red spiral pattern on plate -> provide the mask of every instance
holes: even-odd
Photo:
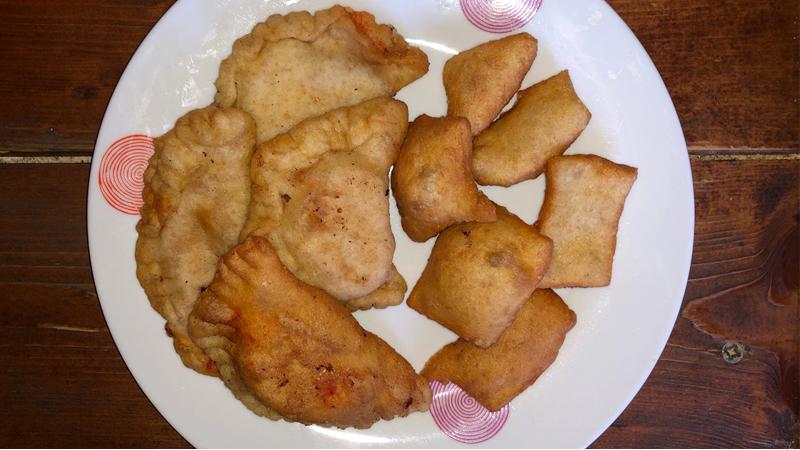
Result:
[[[467,19],[475,26],[485,31],[493,33],[507,33],[515,30],[527,24],[533,17],[540,7],[543,0],[460,0],[461,8]]]
[[[459,442],[469,444],[475,444],[483,442],[496,435],[506,423],[509,413],[509,406],[505,405],[500,411],[493,412],[489,411],[455,384],[449,383],[445,385],[433,380],[430,384],[433,395],[430,411],[435,423],[446,435]]]
[[[144,186],[143,176],[148,164],[149,159],[154,151],[154,142],[152,137],[137,134],[123,137],[112,144],[102,156],[99,171],[99,184],[100,192],[111,207],[125,214],[138,215],[140,209],[143,204],[142,193]]]

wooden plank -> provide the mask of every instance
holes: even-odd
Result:
[[[0,255],[0,360],[5,364],[0,379],[0,447],[185,447],[189,446],[157,412],[138,387],[123,362],[106,327],[92,283],[86,238],[85,201],[89,166],[68,164],[0,164]]]
[[[798,252],[798,223],[800,219],[800,160],[714,161],[693,160],[693,170],[696,205],[695,245],[691,273],[681,313],[667,347],[653,373],[633,402],[607,432],[594,445],[598,447],[786,447],[798,445],[798,391],[798,343],[800,339],[800,309],[798,305]],[[740,341],[749,350],[743,361],[734,366],[721,359],[721,349],[726,341]]]
[[[797,370],[792,368],[791,355],[797,355],[798,311],[797,248],[800,160],[715,161],[693,160],[697,208],[696,249],[684,306],[668,346],[643,389],[613,426],[594,445],[601,447],[785,447],[792,443],[792,429],[797,426]],[[109,336],[89,276],[85,228],[85,192],[89,166],[64,164],[0,165],[0,211],[15,211],[0,216],[0,360],[7,363],[0,376],[0,446],[94,446],[129,447],[152,446],[183,447],[188,445],[156,412],[131,378]],[[735,365],[726,364],[719,355],[722,344],[730,339],[741,340],[750,350],[743,361]]]
[[[128,61],[139,44],[173,0],[83,0],[79,6],[68,0],[42,0],[30,2],[0,0],[0,60],[5,62],[0,74],[0,153],[10,151],[22,153],[36,152],[89,154],[92,150],[102,117],[112,92]]]
[[[776,390],[773,370],[778,364],[772,353],[758,350],[735,368],[727,366],[720,358],[718,346],[685,348],[671,343],[666,349],[646,384],[629,407],[591,447],[600,448],[788,448],[791,440],[793,423],[791,413],[774,398],[780,398],[780,392]]]
[[[680,2],[669,0],[611,0],[612,5],[630,25],[652,56],[672,95],[681,119],[690,149],[798,149],[798,94],[799,76],[797,27],[798,9],[794,0],[768,0],[756,2],[707,0]],[[0,0],[0,57],[6,64],[0,73],[0,152],[56,154],[90,154],[108,100],[131,55],[152,26],[173,0],[85,0],[78,9],[72,0],[52,0],[29,2]]]
[[[0,380],[0,446],[9,447],[188,447],[186,443],[156,411],[138,387],[122,361],[106,329],[85,327],[73,323],[82,314],[97,322],[103,322],[96,300],[85,300],[73,297],[69,290],[53,289],[51,296],[40,298],[42,302],[70,301],[75,308],[55,324],[41,323],[34,327],[0,325],[0,357],[5,364]],[[19,308],[19,304],[31,301],[32,295],[26,294],[22,296],[1,296],[0,311],[5,314]]]
[[[67,164],[44,165],[30,164],[0,164],[0,220],[0,243],[0,260],[6,272],[9,266],[57,266],[62,265],[88,267],[85,215],[89,165]]]
[[[796,0],[699,0],[685,1],[663,0],[608,0],[612,6],[632,29],[647,50],[659,70],[672,97],[683,127],[689,148],[693,150],[742,149],[797,149],[800,138],[800,105],[797,101],[800,82],[800,42],[797,37],[799,8]]]

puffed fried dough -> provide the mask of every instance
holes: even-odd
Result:
[[[218,92],[214,100],[221,106],[236,106],[252,114],[258,126],[258,144],[292,128],[303,119],[314,117],[339,107],[354,105],[375,97],[392,96],[403,87],[425,74],[428,69],[428,59],[424,52],[409,45],[390,25],[378,25],[370,13],[354,11],[338,5],[312,14],[304,11],[271,16],[264,22],[256,25],[250,33],[236,41],[231,55],[222,62],[216,84]]]
[[[575,93],[568,71],[564,71],[519,93],[515,105],[474,140],[473,172],[479,184],[509,186],[524,180],[538,177],[544,170],[549,158],[563,154],[578,137],[590,121],[591,114]]]
[[[519,89],[537,54],[537,41],[529,34],[525,32],[487,42],[452,57],[445,65],[443,75],[448,101],[448,116],[459,116],[469,119],[472,135],[477,135],[487,127]]]
[[[460,117],[433,118],[422,114],[411,125],[392,173],[392,191],[397,201],[403,228],[411,239],[418,242],[424,242],[452,224],[463,222],[487,222],[496,220],[495,207],[491,202],[476,186],[471,172],[472,140],[468,121]]]
[[[553,288],[564,287],[595,287],[606,286],[610,283],[619,220],[628,194],[637,177],[637,168],[617,164],[595,155],[573,155],[552,158],[547,167],[545,199],[536,225],[539,231],[552,239],[554,244],[553,261],[540,286]]]
[[[200,297],[190,317],[190,336],[215,362],[225,383],[242,402],[257,414],[270,418],[326,426],[367,428],[377,421],[427,410],[431,395],[427,381],[416,373],[408,362],[380,338],[364,330],[344,306],[324,292],[299,281],[282,264],[266,239],[252,236],[223,257],[213,283]]]
[[[445,383],[454,382],[490,411],[497,411],[535,382],[539,377],[555,360],[567,334],[576,323],[576,315],[552,290],[536,290],[524,304],[509,327],[504,331],[493,345],[487,348],[481,348],[461,339],[447,345],[430,358],[422,371],[422,376]]]
[[[285,266],[302,281],[322,289],[343,302],[354,301],[353,305],[382,307],[402,302],[405,283],[396,280],[370,299],[361,299],[387,282],[392,275],[399,276],[392,266],[395,244],[389,221],[388,171],[396,159],[408,125],[408,115],[405,103],[387,98],[377,98],[352,107],[341,108],[302,122],[286,133],[279,135],[259,146],[252,159],[251,176],[253,193],[247,221],[242,232],[242,239],[249,235],[267,236]]]
[[[173,337],[174,347],[185,365],[201,373],[215,374],[217,370],[204,353],[192,343],[187,334],[187,318],[201,290],[212,281],[218,258],[238,242],[238,235],[244,222],[250,195],[249,162],[255,146],[255,124],[249,115],[237,109],[222,109],[212,106],[190,112],[177,121],[173,130],[155,140],[155,150],[144,175],[143,207],[137,228],[138,238],[136,245],[137,276],[152,305],[166,320],[167,333]]]
[[[538,284],[548,267],[551,258],[552,244],[550,240],[500,206],[496,206],[497,221],[489,223],[471,223],[454,225],[442,232],[437,239],[426,267],[408,299],[408,306],[451,330],[464,339],[482,347],[491,346],[511,322],[519,309]]]

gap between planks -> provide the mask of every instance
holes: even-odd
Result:
[[[693,161],[741,161],[764,160],[800,160],[800,153],[740,153],[718,154],[690,153],[689,158]]]
[[[88,164],[92,162],[92,156],[0,156],[0,164]]]
[[[800,153],[733,153],[717,154],[695,153],[690,151],[689,156],[690,160],[711,161],[738,161],[761,160],[796,160],[800,159]],[[0,164],[90,164],[92,161],[92,156],[0,156]]]

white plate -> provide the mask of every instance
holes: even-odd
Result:
[[[633,34],[607,4],[598,0],[546,0],[530,22],[520,28],[539,39],[539,54],[522,87],[569,68],[577,91],[593,114],[592,122],[568,153],[593,153],[639,168],[639,177],[627,201],[621,221],[612,283],[608,288],[558,290],[579,318],[554,365],[530,388],[512,402],[502,416],[476,419],[491,437],[478,446],[586,447],[616,418],[640,388],[654,366],[671,331],[685,289],[693,241],[693,197],[690,168],[681,128],[667,91],[652,62]],[[121,137],[137,134],[156,136],[168,131],[180,115],[211,102],[219,62],[229,53],[233,40],[271,14],[305,9],[316,10],[335,4],[330,0],[181,0],[158,22],[130,62],[110,102],[96,145],[88,198],[88,222],[91,259],[97,291],[113,338],[139,385],[161,413],[189,442],[200,447],[324,446],[418,446],[449,447],[463,445],[440,431],[429,413],[417,413],[407,418],[379,423],[365,431],[327,429],[265,420],[248,412],[217,379],[196,374],[182,366],[164,330],[163,320],[150,306],[135,276],[134,247],[138,216],[118,211],[137,196],[149,140],[134,137],[111,146]],[[447,109],[440,73],[449,55],[495,37],[467,20],[459,0],[339,0],[343,4],[372,12],[380,22],[393,24],[407,39],[427,52],[431,62],[429,73],[397,95],[408,104],[412,118],[421,113],[440,116]],[[419,369],[432,353],[455,336],[402,304],[386,310],[356,313],[362,325],[380,335]],[[529,222],[534,222],[543,198],[544,176],[507,189],[487,188],[489,196]],[[391,211],[397,244],[395,263],[412,287],[422,270],[433,242],[415,245],[402,233],[394,203]],[[479,24],[502,27],[514,21],[503,19],[503,11],[521,17],[538,6],[539,0],[461,0],[471,8],[496,7],[497,17],[472,18]],[[103,175],[106,189],[116,190],[109,203],[100,192],[99,176]],[[461,414],[472,415],[471,402],[465,400]]]

